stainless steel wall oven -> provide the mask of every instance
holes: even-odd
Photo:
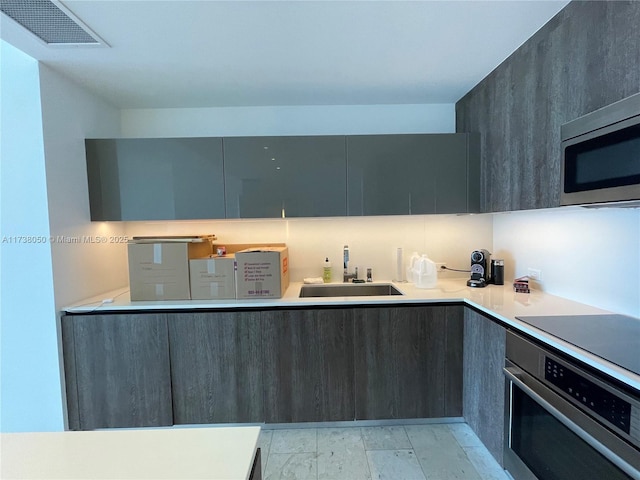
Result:
[[[640,397],[636,391],[615,384],[604,376],[591,372],[574,362],[558,355],[521,336],[509,331],[507,335],[506,356],[504,372],[506,381],[505,445],[504,456],[505,467],[516,480],[529,479],[549,480],[594,479],[610,480],[623,479],[640,479]]]

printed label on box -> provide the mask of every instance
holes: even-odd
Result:
[[[255,298],[259,297],[272,298],[282,297],[289,284],[288,263],[288,248],[284,247],[266,247],[259,249],[248,249],[236,253],[237,264],[236,279],[236,288],[237,298]]]

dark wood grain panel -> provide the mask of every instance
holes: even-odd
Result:
[[[62,350],[64,370],[64,376],[68,426],[69,430],[81,430],[78,404],[78,391],[75,352],[75,346],[73,322],[73,317],[64,315],[61,319],[62,345]]]
[[[463,412],[464,418],[498,462],[503,465],[505,386],[503,371],[505,355],[506,330],[486,317],[466,307],[464,315],[464,329]]]
[[[571,120],[640,91],[640,36],[637,31],[640,23],[640,1],[573,1],[460,100],[456,105],[456,131],[461,132],[479,132],[481,136],[481,212],[502,211],[559,206],[560,198],[560,126]]]
[[[265,417],[267,423],[354,420],[353,363],[353,318],[350,310],[330,309],[322,310],[269,311],[262,313],[264,364]]]
[[[446,326],[445,307],[355,309],[355,353],[356,419],[382,419],[443,417],[445,412],[445,370]]]
[[[446,325],[445,375],[445,395],[444,416],[449,417],[462,417],[463,400],[462,396],[463,386],[463,343],[464,321],[464,308],[461,304],[457,306],[449,306],[445,307]]]
[[[167,324],[164,314],[139,314],[73,316],[80,427],[84,430],[111,427],[167,426],[172,424],[171,389]]]
[[[262,357],[262,344],[259,312],[207,312],[203,313],[178,313],[169,315],[169,328],[172,388],[173,392],[174,420],[176,424],[264,422],[263,407]]]

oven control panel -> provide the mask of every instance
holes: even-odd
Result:
[[[545,356],[545,379],[574,400],[607,422],[629,435],[631,435],[632,405],[628,402],[599,386],[551,358]]]

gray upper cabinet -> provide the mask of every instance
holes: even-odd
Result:
[[[346,177],[345,136],[294,136],[290,137],[238,137],[224,138],[224,155],[226,206],[226,218],[264,218],[346,216]]]
[[[114,221],[193,219],[225,218],[222,146],[222,138],[207,138],[102,139],[89,139],[85,140],[89,186],[91,219],[95,221]]]
[[[244,137],[214,138],[86,139],[86,147],[91,219],[95,221],[113,221],[244,218],[317,217],[479,212],[479,136],[459,134],[417,134],[395,135]]]
[[[347,137],[348,179],[348,215],[393,215],[476,212],[479,207],[479,181],[479,167],[476,138],[467,134],[409,134],[405,135],[368,135]]]

